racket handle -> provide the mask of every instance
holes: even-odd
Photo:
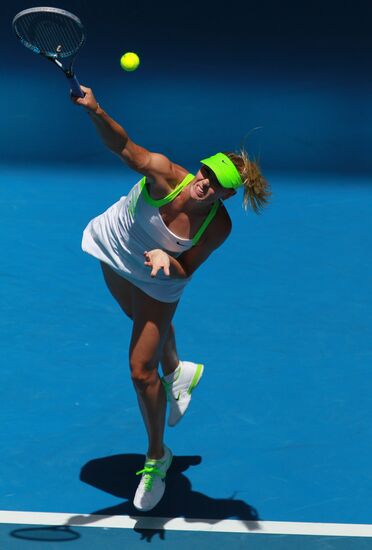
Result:
[[[80,85],[75,75],[71,76],[67,76],[68,79],[70,84],[70,90],[72,95],[76,97],[84,97],[85,95],[83,91],[81,90]]]

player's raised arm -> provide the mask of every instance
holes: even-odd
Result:
[[[109,116],[100,106],[96,100],[91,89],[81,85],[81,88],[86,95],[82,98],[71,97],[72,101],[76,104],[85,107],[97,131],[104,143],[110,150],[118,155],[130,168],[147,176],[152,176],[161,175],[165,177],[172,177],[174,166],[172,162],[165,156],[161,154],[151,152],[143,147],[138,145],[131,140],[124,128]]]
[[[75,104],[83,106],[91,118],[98,133],[105,144],[109,149],[116,153],[118,153],[125,148],[129,138],[125,130],[106,113],[99,105],[91,89],[81,85],[81,88],[85,94],[85,96],[81,98],[73,97],[72,95],[71,99]]]

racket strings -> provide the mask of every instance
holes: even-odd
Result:
[[[66,16],[52,13],[45,14],[35,13],[31,13],[20,18],[17,22],[17,32],[25,44],[34,49],[36,47],[43,53],[50,56],[57,54],[62,58],[67,57],[75,53],[84,42],[84,36],[82,31],[75,21]]]

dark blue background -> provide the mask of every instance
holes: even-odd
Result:
[[[235,149],[244,143],[252,155],[258,156],[264,169],[269,170],[356,173],[370,173],[372,166],[370,151],[372,114],[371,97],[372,8],[370,2],[354,2],[346,6],[339,2],[240,1],[224,4],[191,0],[186,3],[152,2],[90,1],[86,0],[66,1],[48,3],[75,12],[87,27],[88,39],[76,63],[77,73],[82,83],[92,87],[103,108],[124,126],[133,140],[152,150],[164,153],[194,171],[200,159],[219,150]],[[63,75],[48,63],[26,51],[13,36],[11,21],[16,12],[36,4],[23,1],[7,1],[3,8],[0,38],[2,49],[1,65],[2,79],[1,93],[2,127],[1,163],[106,163],[114,166],[117,160],[102,147],[85,113],[70,103]],[[120,55],[126,51],[136,51],[141,57],[141,67],[135,73],[126,73],[119,66]]]

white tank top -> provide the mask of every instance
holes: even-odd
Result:
[[[160,200],[155,200],[150,197],[146,187],[146,177],[142,178],[130,191],[128,195],[123,197],[104,212],[90,221],[83,233],[82,249],[89,254],[106,263],[120,275],[127,279],[146,293],[157,300],[165,302],[175,302],[180,298],[185,287],[192,278],[180,279],[166,276],[161,269],[153,279],[150,275],[151,268],[144,265],[144,251],[160,248],[175,258],[192,247],[198,240],[216,213],[219,203],[215,203],[201,227],[193,239],[186,239],[177,236],[166,226],[159,212],[159,207],[174,199],[195,176],[188,174],[180,184],[166,197]]]

